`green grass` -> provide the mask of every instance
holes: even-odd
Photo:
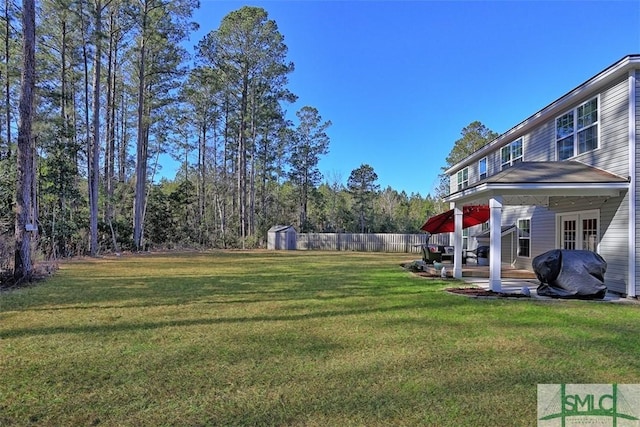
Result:
[[[640,383],[640,305],[578,301],[478,300],[441,292],[453,283],[414,276],[398,266],[412,257],[405,254],[378,254],[306,252],[229,252],[152,255],[64,263],[54,278],[37,286],[0,295],[0,425],[251,426],[378,426],[421,425],[444,426],[523,426],[536,424],[536,385],[542,383]]]

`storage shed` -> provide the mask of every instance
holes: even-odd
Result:
[[[296,229],[292,226],[275,225],[268,230],[267,243],[267,249],[272,250],[296,250]]]

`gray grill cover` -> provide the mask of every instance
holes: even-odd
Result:
[[[533,259],[532,264],[535,274],[541,283],[537,289],[538,295],[559,298],[592,299],[601,299],[605,296],[607,289],[603,282],[607,266],[606,261],[597,253],[585,250],[567,250],[555,249],[537,256]]]

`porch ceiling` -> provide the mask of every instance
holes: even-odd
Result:
[[[444,201],[461,204],[485,200],[495,196],[502,196],[504,204],[548,205],[550,196],[576,197],[581,196],[598,196],[615,197],[628,189],[629,185],[628,179],[594,167],[575,161],[565,161],[561,162],[521,162],[484,180],[478,182],[473,186],[451,194]]]

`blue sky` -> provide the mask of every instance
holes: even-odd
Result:
[[[201,0],[201,8],[193,15],[200,28],[190,39],[193,46],[208,32],[217,29],[224,15],[245,5],[263,7],[277,24],[289,50],[288,58],[297,67],[290,77],[289,87],[300,99],[286,108],[293,120],[295,112],[306,104],[317,108],[323,119],[333,122],[328,131],[331,141],[329,154],[320,161],[319,169],[327,177],[338,177],[345,184],[351,171],[363,164],[370,164],[377,174],[380,186],[425,196],[433,191],[446,158],[465,125],[477,120],[495,132],[503,133],[626,55],[640,52],[640,1],[290,1],[235,1]]]

